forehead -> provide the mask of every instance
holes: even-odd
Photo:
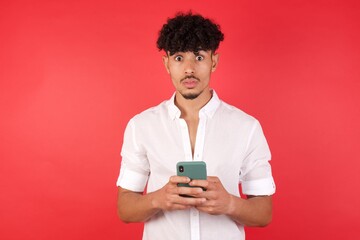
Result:
[[[199,50],[197,51],[187,51],[183,52],[181,51],[173,53],[175,54],[170,55],[170,52],[167,53],[168,56],[184,55],[196,55],[194,56],[201,55],[209,55],[211,54],[211,50]]]

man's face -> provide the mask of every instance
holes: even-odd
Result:
[[[185,99],[195,99],[205,91],[210,91],[209,83],[211,75],[211,73],[215,71],[217,65],[218,59],[218,54],[212,54],[211,50],[207,51],[201,50],[198,52],[178,52],[170,56],[169,53],[165,56],[163,56],[163,61],[166,68],[172,80],[174,86],[177,92],[181,94]]]

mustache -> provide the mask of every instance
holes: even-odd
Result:
[[[189,75],[185,77],[180,80],[183,81],[187,79],[195,79],[199,81],[201,80],[197,77],[193,75]]]

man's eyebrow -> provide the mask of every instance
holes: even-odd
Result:
[[[182,55],[183,52],[179,51],[172,53],[168,51],[169,52],[166,52],[168,56],[181,55]]]
[[[203,54],[207,52],[206,51],[201,49],[197,51],[192,52],[195,53],[193,54],[197,56],[200,55],[205,55]]]

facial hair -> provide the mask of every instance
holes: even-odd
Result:
[[[203,91],[202,91],[198,93],[192,93],[184,94],[180,92],[180,93],[185,99],[189,100],[193,100],[197,98]]]

